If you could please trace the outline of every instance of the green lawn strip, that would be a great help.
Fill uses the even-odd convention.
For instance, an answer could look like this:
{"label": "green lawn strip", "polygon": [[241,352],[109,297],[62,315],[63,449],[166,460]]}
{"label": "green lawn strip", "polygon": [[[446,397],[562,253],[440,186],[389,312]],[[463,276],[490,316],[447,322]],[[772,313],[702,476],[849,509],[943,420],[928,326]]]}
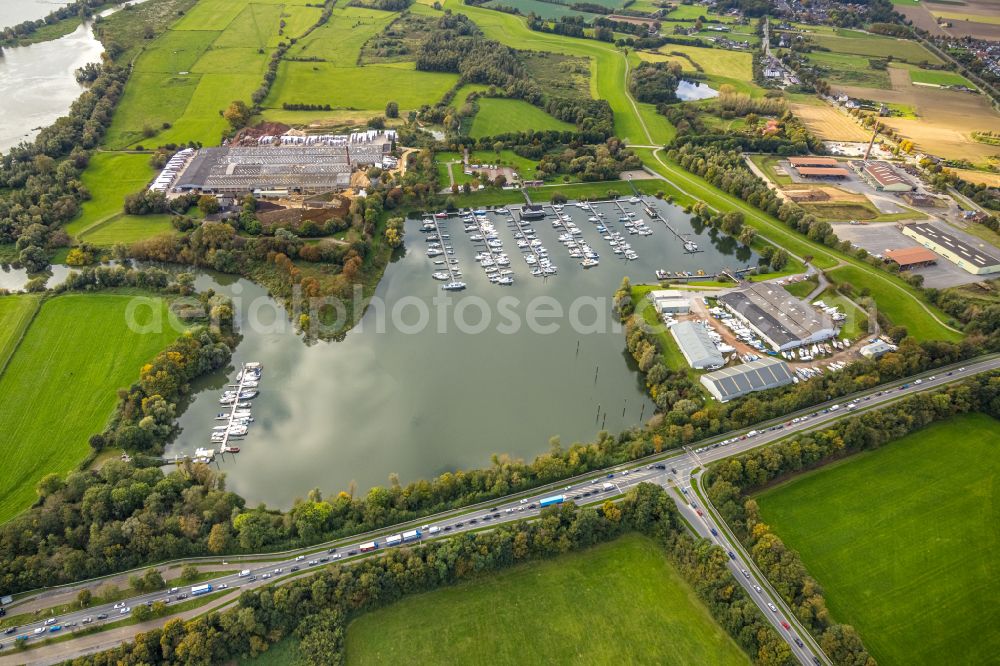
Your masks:
{"label": "green lawn strip", "polygon": [[37,312],[40,304],[40,296],[33,294],[17,294],[15,295],[0,296],[0,376],[1,378],[9,360]]}
{"label": "green lawn strip", "polygon": [[478,102],[479,110],[474,117],[469,135],[478,138],[516,132],[547,131],[574,131],[575,127],[569,123],[558,120],[539,108],[525,101],[516,99],[480,98]]}
{"label": "green lawn strip", "polygon": [[[347,664],[366,664],[402,660],[412,663],[435,663],[446,646],[449,662],[474,663],[486,655],[493,664],[543,664],[577,662],[610,663],[639,663],[655,653],[658,663],[746,664],[749,659],[716,624],[688,584],[677,574],[656,542],[637,535],[626,535],[618,540],[546,561],[524,564],[448,588],[406,598],[386,608],[363,615],[348,627],[346,643]],[[425,618],[413,623],[413,617]]]}
{"label": "green lawn strip", "polygon": [[81,178],[91,195],[90,199],[82,203],[80,215],[65,227],[66,232],[75,237],[85,233],[91,228],[123,212],[124,199],[128,195],[145,189],[157,171],[149,163],[151,155],[143,153],[128,153],[100,152],[93,155]]}
{"label": "green lawn strip", "polygon": [[995,518],[995,490],[1000,474],[1000,458],[996,454],[997,421],[983,414],[970,414],[932,425],[878,450],[860,454],[796,477],[757,496],[763,518],[788,545],[799,552],[806,567],[823,587],[832,617],[855,627],[880,664],[948,664],[959,654],[963,663],[990,663],[1000,651],[1000,634],[994,630],[1000,620],[1000,607],[994,602],[1000,590],[1000,566],[994,554],[1000,542],[1000,522]]}
{"label": "green lawn strip", "polygon": [[916,84],[921,83],[942,86],[963,86],[974,89],[977,89],[970,81],[961,75],[953,72],[911,69],[909,71],[911,81]]}
{"label": "green lawn strip", "polygon": [[[893,304],[892,310],[904,316],[895,322],[908,326],[912,334],[929,339],[959,340],[963,334],[945,325],[946,316],[935,308],[923,303],[917,291],[899,279],[847,255],[813,242],[791,230],[778,220],[713,186],[648,149],[635,149],[647,166],[681,188],[700,198],[717,210],[739,210],[744,213],[746,222],[760,231],[766,238],[799,256],[813,255],[813,266],[823,269],[831,268],[841,262],[850,264],[854,272],[864,276],[858,283],[866,286]],[[885,312],[891,315],[888,307]]]}
{"label": "green lawn strip", "polygon": [[797,298],[806,298],[818,285],[818,281],[814,278],[812,278],[784,285],[784,289]]}
{"label": "green lawn strip", "polygon": [[180,235],[171,223],[172,215],[168,214],[163,214],[140,216],[122,214],[113,216],[90,227],[79,235],[78,239],[97,246],[108,247],[120,243],[128,244],[163,234]]}
{"label": "green lawn strip", "polygon": [[[157,333],[133,333],[127,325],[126,316],[133,295],[100,293],[96,294],[68,294],[49,299],[43,304],[0,378],[0,423],[4,424],[0,445],[6,456],[0,476],[0,521],[8,519],[34,502],[36,484],[47,473],[69,471],[85,458],[89,450],[88,437],[102,430],[117,401],[117,389],[128,386],[138,378],[140,368],[179,334],[167,324]],[[154,297],[155,314],[165,322],[169,319],[166,301]],[[151,314],[146,306],[135,311],[138,320],[148,321]]]}
{"label": "green lawn strip", "polygon": [[768,179],[779,185],[789,185],[793,182],[790,176],[786,175],[779,175],[774,169],[783,158],[772,155],[755,154],[749,156],[750,160],[763,172]]}

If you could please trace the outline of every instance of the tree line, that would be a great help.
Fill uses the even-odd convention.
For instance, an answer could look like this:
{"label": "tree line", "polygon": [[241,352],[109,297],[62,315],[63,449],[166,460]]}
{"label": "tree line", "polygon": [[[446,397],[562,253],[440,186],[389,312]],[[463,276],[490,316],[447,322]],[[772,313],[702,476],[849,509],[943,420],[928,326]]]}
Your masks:
{"label": "tree line", "polygon": [[707,493],[726,521],[747,547],[758,566],[835,663],[867,666],[875,663],[852,626],[837,623],[831,616],[821,587],[809,574],[796,551],[789,549],[761,518],[758,505],[749,495],[775,481],[862,451],[877,449],[934,422],[962,414],[980,411],[995,417],[1000,416],[1000,374],[994,372],[976,376],[930,393],[918,393],[885,407],[842,419],[818,431],[800,434],[768,447],[752,450],[713,465],[704,479]]}
{"label": "tree line", "polygon": [[176,619],[110,651],[66,662],[75,666],[222,663],[240,656],[258,656],[280,640],[295,640],[299,657],[306,663],[325,666],[344,663],[344,641],[348,624],[356,617],[395,602],[408,595],[434,590],[491,574],[517,564],[550,558],[608,541],[628,532],[639,532],[655,540],[716,619],[758,664],[794,664],[787,644],[768,623],[727,570],[725,553],[718,547],[689,536],[672,499],[662,488],[645,483],[632,490],[620,503],[607,502],[599,508],[578,508],[571,504],[546,508],[538,520],[501,524],[486,532],[469,533],[412,547],[399,548],[349,566],[332,566],[282,585],[242,591],[237,606],[224,612],[212,612],[187,622]]}

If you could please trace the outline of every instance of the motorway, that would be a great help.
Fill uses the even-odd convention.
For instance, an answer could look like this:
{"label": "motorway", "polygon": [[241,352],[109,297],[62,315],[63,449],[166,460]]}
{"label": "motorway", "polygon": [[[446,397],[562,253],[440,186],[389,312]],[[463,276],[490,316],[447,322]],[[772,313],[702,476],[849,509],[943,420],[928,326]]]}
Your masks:
{"label": "motorway", "polygon": [[[380,544],[374,555],[386,550],[385,536],[420,527],[423,541],[485,528],[500,523],[539,516],[541,499],[555,495],[583,504],[619,497],[641,482],[652,482],[670,490],[686,520],[698,535],[712,540],[730,554],[729,566],[733,574],[802,664],[830,664],[809,632],[803,628],[711,507],[703,506],[692,484],[709,464],[782,439],[795,432],[811,430],[853,414],[879,407],[914,392],[931,389],[979,373],[1000,369],[1000,357],[991,357],[959,367],[953,366],[889,384],[834,401],[788,416],[785,423],[772,423],[710,439],[687,448],[570,479],[535,490],[477,505],[453,510],[394,527],[394,531],[381,530],[332,543],[284,553],[246,556],[242,559],[273,560],[265,564],[248,565],[247,575],[232,573],[206,582],[216,590],[276,583],[294,573],[368,556],[360,552],[360,546],[375,539]],[[115,622],[130,614],[113,604],[105,604],[24,625],[1,639],[0,664],[24,662],[25,653],[11,653],[15,637],[28,636],[28,643],[95,624]],[[76,654],[66,651],[73,641],[59,642],[30,651],[33,663],[53,663],[82,654],[110,649],[121,639],[93,646]],[[132,596],[124,602],[126,609],[162,600],[174,605],[192,593],[188,587]],[[185,561],[198,564],[199,557]],[[9,613],[17,613],[16,603]]]}

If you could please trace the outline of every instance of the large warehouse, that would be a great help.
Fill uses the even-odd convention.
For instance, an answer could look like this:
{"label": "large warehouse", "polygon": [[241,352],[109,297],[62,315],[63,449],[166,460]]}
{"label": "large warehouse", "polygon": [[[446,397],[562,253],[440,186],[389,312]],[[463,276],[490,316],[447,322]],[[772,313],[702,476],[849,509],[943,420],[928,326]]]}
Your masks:
{"label": "large warehouse", "polygon": [[756,283],[748,287],[721,295],[718,299],[719,303],[741,320],[775,351],[783,351],[829,339],[837,334],[834,322],[807,303],[792,296],[781,287],[765,283]]}
{"label": "large warehouse", "polygon": [[995,248],[989,245],[989,251],[976,247],[939,227],[928,223],[915,223],[902,226],[902,233],[918,241],[925,247],[948,259],[967,272],[978,275],[1000,272],[1000,259]]}
{"label": "large warehouse", "polygon": [[749,393],[783,386],[793,382],[793,376],[787,363],[777,358],[765,357],[751,362],[726,368],[703,375],[700,380],[707,390],[719,401],[726,402]]}
{"label": "large warehouse", "polygon": [[173,190],[182,192],[195,191],[217,194],[237,194],[267,192],[287,193],[324,192],[345,189],[350,186],[352,171],[382,164],[386,144],[373,143],[361,144],[342,143],[329,145],[282,145],[278,146],[205,148],[198,150],[174,180]]}
{"label": "large warehouse", "polygon": [[856,161],[852,165],[865,180],[877,191],[900,192],[911,192],[914,188],[911,182],[899,174],[890,163],[883,161]]}
{"label": "large warehouse", "polygon": [[652,301],[658,313],[663,314],[685,314],[689,312],[691,307],[690,294],[685,293],[677,290],[654,290],[649,292],[649,297]]}
{"label": "large warehouse", "polygon": [[683,321],[671,327],[670,331],[688,364],[695,369],[721,368],[724,362],[723,356],[709,336],[705,326],[688,321]]}

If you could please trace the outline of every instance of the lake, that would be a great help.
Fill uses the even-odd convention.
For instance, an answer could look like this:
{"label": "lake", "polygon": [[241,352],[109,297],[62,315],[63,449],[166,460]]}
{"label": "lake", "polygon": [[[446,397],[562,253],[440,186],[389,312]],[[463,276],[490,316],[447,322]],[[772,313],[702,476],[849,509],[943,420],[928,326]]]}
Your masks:
{"label": "lake", "polygon": [[[408,220],[405,237],[407,253],[389,265],[375,293],[376,302],[342,341],[305,344],[289,325],[286,312],[258,286],[246,280],[201,271],[195,284],[199,289],[212,288],[234,297],[244,338],[234,353],[234,364],[258,360],[264,367],[260,396],[253,403],[255,421],[238,454],[216,459],[227,476],[227,487],[254,503],[284,508],[316,486],[326,494],[344,490],[355,480],[360,493],[373,485],[386,485],[389,473],[397,473],[403,483],[457,469],[487,466],[493,453],[529,459],[549,449],[549,437],[559,435],[564,444],[591,440],[602,427],[614,433],[648,419],[654,413],[642,380],[624,346],[624,334],[612,323],[611,296],[625,275],[637,282],[654,282],[654,271],[738,268],[757,261],[750,251],[693,225],[682,209],[649,199],[679,235],[697,242],[701,252],[685,253],[681,240],[661,222],[651,223],[652,237],[625,236],[640,256],[630,263],[615,256],[582,209],[566,208],[601,258],[600,265],[585,271],[558,241],[550,218],[532,224],[560,272],[545,279],[531,277],[504,217],[492,214],[516,279],[514,286],[492,285],[472,257],[478,249],[454,215],[446,225],[468,289],[455,293],[444,292],[430,274],[442,268],[428,258],[420,221]],[[222,388],[236,376],[233,370],[202,381],[180,421],[181,433],[166,455],[187,454],[207,445]],[[609,224],[620,228],[614,204],[605,203]],[[646,219],[641,204],[621,204]],[[566,316],[550,316],[559,307]]]}
{"label": "lake", "polygon": [[70,3],[63,0],[2,0],[3,15],[0,19],[3,28],[14,26],[26,21],[41,19],[57,9]]}

